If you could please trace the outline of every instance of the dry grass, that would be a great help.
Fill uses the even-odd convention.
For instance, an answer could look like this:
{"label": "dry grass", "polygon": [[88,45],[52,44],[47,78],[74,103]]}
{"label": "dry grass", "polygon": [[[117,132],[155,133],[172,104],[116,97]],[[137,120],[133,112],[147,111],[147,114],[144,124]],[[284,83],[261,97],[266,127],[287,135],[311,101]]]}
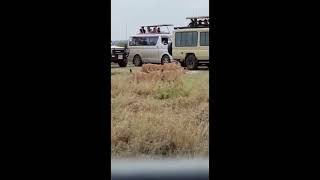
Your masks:
{"label": "dry grass", "polygon": [[[182,80],[181,84],[159,82],[155,84],[146,82],[142,82],[138,84],[128,83],[128,78],[130,75],[129,68],[114,68],[112,71],[112,85],[111,89],[112,103],[112,157],[137,157],[146,155],[171,157],[184,156],[192,157],[197,156],[208,156],[208,139],[209,127],[208,116],[209,112],[208,107],[209,92],[208,71],[203,71],[193,74],[184,74]],[[136,71],[141,71],[141,68],[130,68]]]}

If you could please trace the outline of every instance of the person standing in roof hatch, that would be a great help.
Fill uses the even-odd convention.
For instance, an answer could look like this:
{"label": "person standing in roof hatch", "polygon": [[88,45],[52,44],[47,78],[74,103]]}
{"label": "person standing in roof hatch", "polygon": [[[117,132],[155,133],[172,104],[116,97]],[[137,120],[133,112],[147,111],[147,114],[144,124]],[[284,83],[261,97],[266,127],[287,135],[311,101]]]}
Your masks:
{"label": "person standing in roof hatch", "polygon": [[142,25],[142,30],[144,34],[146,32],[143,26]]}
{"label": "person standing in roof hatch", "polygon": [[206,18],[204,21],[204,25],[208,25],[208,20]]}
{"label": "person standing in roof hatch", "polygon": [[155,27],[154,27],[152,32],[155,33],[157,32],[157,28]]}

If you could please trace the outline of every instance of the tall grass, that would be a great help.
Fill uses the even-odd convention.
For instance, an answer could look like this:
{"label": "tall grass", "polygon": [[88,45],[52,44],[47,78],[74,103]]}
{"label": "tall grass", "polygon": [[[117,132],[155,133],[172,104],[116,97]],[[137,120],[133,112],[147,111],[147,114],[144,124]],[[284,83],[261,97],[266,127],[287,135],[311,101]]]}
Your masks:
{"label": "tall grass", "polygon": [[111,92],[112,120],[111,124],[112,132],[112,157],[134,157],[147,155],[152,156],[164,156],[168,157],[177,156],[208,156],[208,141],[209,135],[208,124],[209,126],[208,117],[209,112],[208,105],[209,95],[208,97],[209,89],[208,72],[205,71],[193,74],[185,74],[181,84],[157,83],[158,84],[144,83],[136,84],[127,82],[130,74],[127,68],[121,69],[113,69]]}

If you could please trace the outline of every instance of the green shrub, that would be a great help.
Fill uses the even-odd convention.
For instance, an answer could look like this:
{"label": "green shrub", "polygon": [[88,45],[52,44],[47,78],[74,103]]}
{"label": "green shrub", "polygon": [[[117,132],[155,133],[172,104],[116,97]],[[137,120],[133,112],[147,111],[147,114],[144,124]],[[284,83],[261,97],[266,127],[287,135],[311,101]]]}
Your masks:
{"label": "green shrub", "polygon": [[185,97],[189,96],[190,92],[190,90],[186,88],[182,85],[183,86],[178,86],[177,84],[173,84],[163,83],[164,84],[160,84],[156,87],[155,94],[155,98],[158,99],[166,99],[180,97]]}

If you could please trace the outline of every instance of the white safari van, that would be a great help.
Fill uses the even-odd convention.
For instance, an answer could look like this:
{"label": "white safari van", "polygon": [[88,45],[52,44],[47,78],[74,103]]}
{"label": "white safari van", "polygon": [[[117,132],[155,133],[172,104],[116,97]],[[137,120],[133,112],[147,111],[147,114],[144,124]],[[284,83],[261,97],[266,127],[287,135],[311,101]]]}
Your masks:
{"label": "white safari van", "polygon": [[187,67],[187,69],[196,69],[200,65],[204,65],[209,66],[209,16],[201,16],[199,17],[186,17],[192,22],[186,27],[175,27],[172,38],[173,43],[169,46],[168,50],[172,56],[174,60],[176,60],[180,62],[182,66]]}
{"label": "white safari van", "polygon": [[[171,55],[168,52],[168,44],[171,43],[171,36],[170,32],[164,32],[160,31],[160,27],[165,26],[173,26],[171,25],[154,25],[152,26],[142,26],[139,34],[133,35],[129,37],[128,46],[130,53],[128,59],[132,61],[135,66],[141,66],[145,63],[170,63],[172,59]],[[148,29],[143,28],[145,27]]]}

